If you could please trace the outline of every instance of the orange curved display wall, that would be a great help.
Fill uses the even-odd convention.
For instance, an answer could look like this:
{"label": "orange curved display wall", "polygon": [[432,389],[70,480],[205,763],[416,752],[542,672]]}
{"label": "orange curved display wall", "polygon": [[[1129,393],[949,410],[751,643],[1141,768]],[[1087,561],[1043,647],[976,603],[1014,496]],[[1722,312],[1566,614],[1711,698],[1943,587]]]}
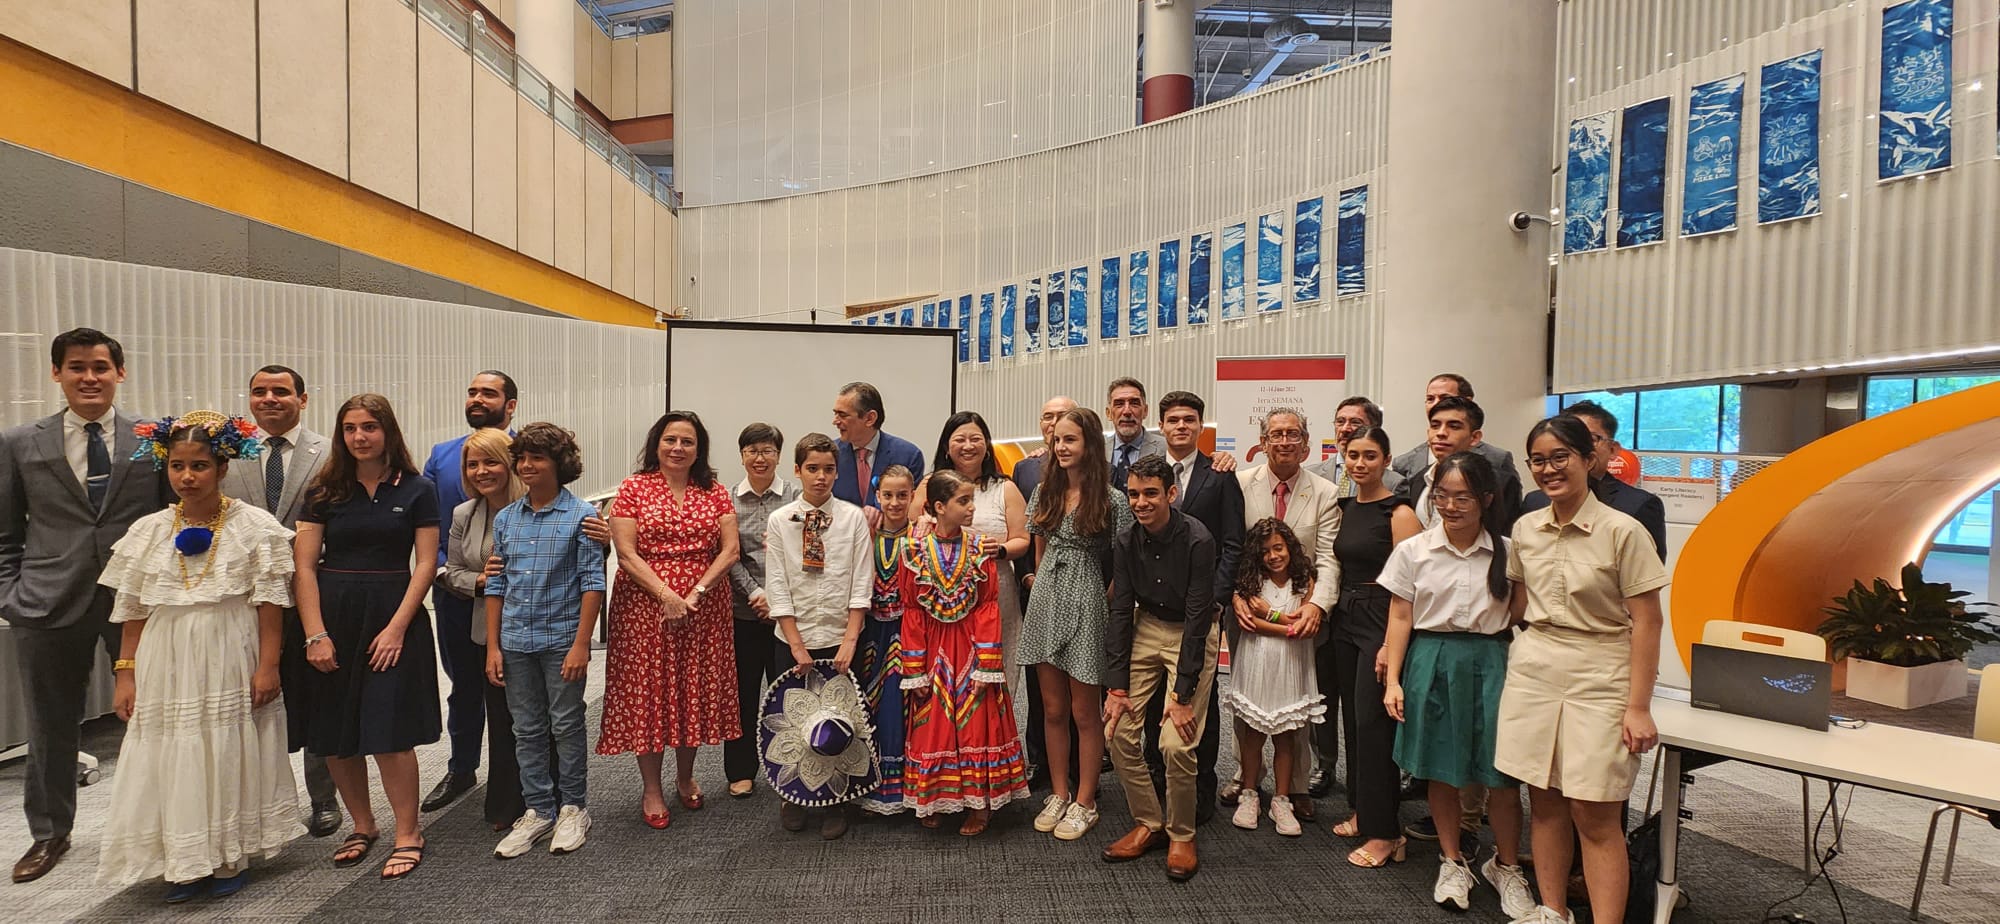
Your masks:
{"label": "orange curved display wall", "polygon": [[1895,579],[1902,564],[1922,559],[1936,530],[1968,501],[2000,479],[2000,382],[1930,400],[1849,426],[1795,451],[1742,484],[1705,516],[1681,548],[1672,584],[1672,632],[1684,666],[1707,621],[1723,618],[1813,632],[1824,618],[1822,608],[1858,580]]}

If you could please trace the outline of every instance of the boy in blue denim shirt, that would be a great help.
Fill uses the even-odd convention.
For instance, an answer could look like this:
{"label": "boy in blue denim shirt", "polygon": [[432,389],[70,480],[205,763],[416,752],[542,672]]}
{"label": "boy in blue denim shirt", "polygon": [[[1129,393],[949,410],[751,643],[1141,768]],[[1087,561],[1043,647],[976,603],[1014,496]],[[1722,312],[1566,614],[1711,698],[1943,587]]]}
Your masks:
{"label": "boy in blue denim shirt", "polygon": [[[488,649],[486,672],[490,682],[505,687],[514,725],[522,791],[527,810],[495,848],[498,859],[518,857],[553,830],[550,853],[566,853],[582,847],[591,822],[585,806],[588,750],[584,696],[593,633],[606,589],[604,547],[584,535],[581,522],[595,511],[565,488],[583,473],[581,454],[571,431],[539,421],[522,429],[513,442],[514,469],[529,493],[496,514],[492,525],[493,545],[485,592],[488,637],[498,641]],[[560,792],[549,771],[550,738],[554,738]]]}

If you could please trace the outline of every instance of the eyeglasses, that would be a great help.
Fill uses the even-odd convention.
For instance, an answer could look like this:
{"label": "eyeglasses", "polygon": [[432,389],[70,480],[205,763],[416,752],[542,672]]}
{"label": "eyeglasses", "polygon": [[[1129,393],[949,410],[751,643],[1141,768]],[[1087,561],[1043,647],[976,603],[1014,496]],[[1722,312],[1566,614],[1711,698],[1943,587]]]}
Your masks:
{"label": "eyeglasses", "polygon": [[1455,509],[1476,507],[1478,503],[1478,497],[1472,494],[1460,493],[1433,493],[1430,498],[1436,507]]}
{"label": "eyeglasses", "polygon": [[1285,445],[1298,444],[1305,441],[1307,435],[1301,430],[1273,430],[1265,433],[1265,441],[1272,445]]}
{"label": "eyeglasses", "polygon": [[1531,457],[1526,461],[1531,471],[1553,471],[1567,467],[1576,457],[1573,453],[1565,451],[1559,451],[1544,457]]}
{"label": "eyeglasses", "polygon": [[760,459],[771,458],[776,458],[780,453],[779,449],[768,447],[762,447],[760,448],[747,448],[742,451],[742,454],[747,457]]}

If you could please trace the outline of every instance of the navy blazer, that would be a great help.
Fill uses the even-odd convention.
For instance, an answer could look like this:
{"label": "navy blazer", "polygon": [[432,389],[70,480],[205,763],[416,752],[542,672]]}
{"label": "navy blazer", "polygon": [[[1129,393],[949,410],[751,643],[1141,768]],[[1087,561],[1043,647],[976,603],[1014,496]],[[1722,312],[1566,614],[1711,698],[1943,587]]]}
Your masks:
{"label": "navy blazer", "polygon": [[904,465],[920,482],[925,472],[925,459],[921,451],[913,444],[886,432],[881,432],[876,457],[871,460],[871,483],[866,486],[865,497],[861,486],[857,485],[854,447],[844,440],[836,440],[837,458],[837,476],[833,491],[835,497],[864,507],[878,507],[875,485],[883,471],[893,465]]}
{"label": "navy blazer", "polygon": [[1197,452],[1192,458],[1192,468],[1189,472],[1187,491],[1179,498],[1178,509],[1202,524],[1217,542],[1215,585],[1215,602],[1227,605],[1233,598],[1236,572],[1244,530],[1243,499],[1239,481],[1235,476],[1215,473],[1208,454]]}
{"label": "navy blazer", "polygon": [[[1603,477],[1590,479],[1591,488],[1601,502],[1638,521],[1653,539],[1657,553],[1663,562],[1667,560],[1667,549],[1664,506],[1659,497],[1650,492],[1607,475]],[[1548,507],[1550,501],[1542,491],[1536,490],[1527,495],[1521,503],[1521,514]]]}

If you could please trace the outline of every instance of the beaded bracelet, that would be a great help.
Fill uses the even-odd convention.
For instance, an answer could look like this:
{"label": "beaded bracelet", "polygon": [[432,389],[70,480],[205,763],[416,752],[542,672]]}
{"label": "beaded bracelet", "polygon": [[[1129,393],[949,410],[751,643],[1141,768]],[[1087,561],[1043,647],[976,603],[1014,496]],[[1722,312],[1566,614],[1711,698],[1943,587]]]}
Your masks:
{"label": "beaded bracelet", "polygon": [[116,659],[114,662],[114,672],[126,670],[136,670],[136,659]]}
{"label": "beaded bracelet", "polygon": [[307,639],[304,643],[304,647],[308,649],[314,644],[322,640],[326,640],[330,637],[328,632],[323,631]]}

